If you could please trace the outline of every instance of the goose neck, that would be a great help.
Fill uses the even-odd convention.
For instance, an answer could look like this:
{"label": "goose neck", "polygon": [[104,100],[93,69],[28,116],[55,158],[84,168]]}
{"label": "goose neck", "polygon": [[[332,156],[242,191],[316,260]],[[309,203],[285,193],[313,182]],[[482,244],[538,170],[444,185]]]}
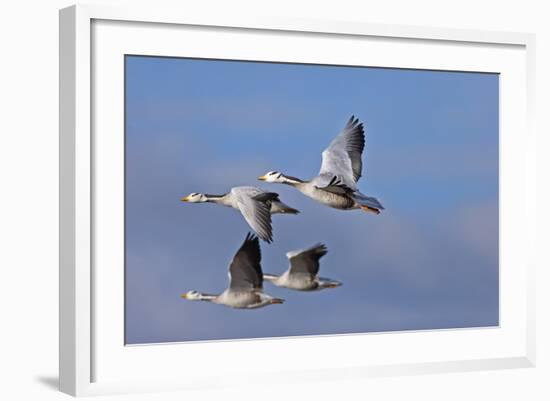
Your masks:
{"label": "goose neck", "polygon": [[219,203],[224,204],[226,201],[226,194],[218,195],[209,194],[205,194],[206,200],[208,202],[215,203]]}
{"label": "goose neck", "polygon": [[218,297],[216,295],[208,294],[201,293],[200,295],[199,293],[199,299],[202,301],[216,301],[214,300]]}

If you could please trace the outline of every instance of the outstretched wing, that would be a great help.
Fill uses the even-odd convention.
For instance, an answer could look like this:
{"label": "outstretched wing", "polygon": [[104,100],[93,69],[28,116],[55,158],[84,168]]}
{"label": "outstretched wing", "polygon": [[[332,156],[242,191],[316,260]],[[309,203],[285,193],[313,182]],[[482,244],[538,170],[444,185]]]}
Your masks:
{"label": "outstretched wing", "polygon": [[234,290],[254,290],[262,288],[263,280],[263,276],[261,268],[261,252],[258,238],[254,235],[249,233],[240,249],[238,250],[229,266],[230,283],[229,287]]}
{"label": "outstretched wing", "polygon": [[260,238],[269,243],[272,242],[272,234],[271,217],[270,206],[265,201],[261,201],[243,194],[239,194],[237,198],[237,205],[245,219],[252,229],[257,233]]}
{"label": "outstretched wing", "polygon": [[290,269],[289,267],[290,274],[303,273],[309,274],[313,276],[317,276],[319,269],[319,259],[327,253],[327,247],[323,244],[318,244],[306,249],[288,252],[287,255],[290,261]]}
{"label": "outstretched wing", "polygon": [[349,120],[344,128],[338,135],[322,153],[322,163],[319,176],[336,177],[346,186],[354,190],[356,187],[356,183],[362,175],[362,161],[361,157],[365,145],[364,128],[362,123],[356,118],[353,115]]}

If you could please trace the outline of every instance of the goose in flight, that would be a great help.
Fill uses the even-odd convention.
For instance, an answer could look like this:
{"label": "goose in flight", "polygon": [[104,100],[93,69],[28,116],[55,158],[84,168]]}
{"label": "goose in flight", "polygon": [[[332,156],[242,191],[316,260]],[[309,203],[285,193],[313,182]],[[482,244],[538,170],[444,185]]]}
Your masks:
{"label": "goose in flight", "polygon": [[299,211],[281,202],[277,193],[264,191],[260,188],[248,186],[233,187],[228,193],[220,195],[215,195],[199,193],[192,193],[180,199],[184,202],[197,203],[210,202],[234,208],[240,211],[248,224],[257,234],[261,239],[269,243],[273,240],[272,233],[271,214],[298,214]]}
{"label": "goose in flight", "polygon": [[257,179],[272,183],[280,183],[293,186],[305,195],[321,203],[334,208],[343,210],[360,209],[364,211],[379,214],[384,208],[376,198],[367,196],[361,193],[357,187],[357,183],[362,174],[362,161],[361,157],[365,143],[363,124],[358,121],[353,115],[343,129],[322,153],[322,162],[319,174],[308,182],[276,171],[271,171]]}
{"label": "goose in flight", "polygon": [[330,288],[334,288],[340,286],[340,282],[318,276],[319,268],[319,259],[327,253],[326,245],[318,244],[306,249],[288,252],[287,256],[290,262],[289,269],[280,276],[269,274],[264,274],[263,277],[277,286],[302,291],[312,291]]}
{"label": "goose in flight", "polygon": [[258,238],[249,233],[246,237],[244,242],[235,255],[229,266],[229,287],[219,295],[214,295],[206,294],[193,290],[181,295],[182,298],[194,301],[208,301],[234,308],[245,309],[253,309],[263,307],[272,304],[282,304],[284,300],[263,293],[262,289],[263,279],[261,265],[261,252]]}

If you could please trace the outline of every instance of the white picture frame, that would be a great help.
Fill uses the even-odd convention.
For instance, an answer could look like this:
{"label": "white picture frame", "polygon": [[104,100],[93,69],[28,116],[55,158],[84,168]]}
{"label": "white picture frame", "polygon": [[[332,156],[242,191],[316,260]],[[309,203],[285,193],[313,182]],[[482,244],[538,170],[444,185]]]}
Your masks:
{"label": "white picture frame", "polygon": [[[228,367],[206,374],[189,369],[174,375],[144,370],[143,366],[174,365],[177,353],[212,362],[219,355],[229,356],[245,353],[273,358],[273,367],[261,366],[254,378],[261,382],[266,373],[280,381],[337,379],[341,378],[535,366],[534,313],[534,271],[531,248],[535,242],[535,135],[531,125],[534,96],[534,36],[530,34],[382,25],[364,23],[270,18],[239,19],[149,8],[114,8],[106,6],[79,5],[60,10],[60,390],[73,395],[85,395],[246,385],[246,380],[238,380]],[[120,249],[96,252],[108,235],[98,235],[109,218],[98,192],[104,193],[120,184],[115,173],[105,188],[97,188],[105,182],[96,178],[105,168],[102,159],[116,160],[119,142],[97,141],[93,131],[106,126],[121,127],[117,117],[107,119],[101,110],[107,108],[115,113],[120,106],[120,55],[131,50],[162,55],[186,55],[189,49],[173,54],[175,47],[160,39],[185,33],[186,27],[199,28],[196,39],[205,45],[200,54],[204,57],[221,45],[207,39],[236,34],[243,36],[261,34],[266,43],[273,41],[273,47],[267,46],[253,59],[271,59],[281,35],[304,44],[318,37],[354,41],[384,41],[384,46],[403,46],[404,54],[386,54],[372,45],[380,66],[410,68],[473,70],[499,72],[506,78],[501,86],[501,175],[501,280],[501,326],[495,329],[449,330],[343,336],[322,336],[291,339],[238,341],[188,345],[171,345],[125,348],[120,335],[120,275],[97,274],[97,263],[108,264],[102,255],[116,259]],[[317,347],[345,350],[331,360],[294,363],[287,370],[284,360],[276,361],[281,342],[296,355],[313,356]],[[107,78],[112,93],[99,104],[95,98],[105,96],[105,91],[92,85],[94,74],[101,74],[96,83]],[[427,56],[402,64],[409,47]],[[437,357],[437,344],[443,349],[455,343],[452,353]],[[384,352],[384,345],[403,350],[397,357]],[[113,314],[107,313],[101,299],[114,302]],[[344,352],[352,348],[369,350],[369,362],[361,352]],[[461,51],[469,61],[470,67],[457,61]],[[286,46],[288,54],[274,58],[292,59],[292,46]],[[421,350],[423,345],[427,359],[405,349]],[[115,195],[114,221],[120,208]],[[437,48],[441,61],[429,56]],[[514,204],[517,211],[511,218],[508,212]],[[108,64],[114,54],[119,64]],[[245,59],[250,52],[249,45],[241,57]],[[430,356],[428,346],[434,346],[435,352]],[[128,42],[129,38],[139,42],[139,46]],[[233,54],[241,54],[236,44]],[[140,38],[142,29],[150,29]],[[326,57],[338,57],[335,51]],[[342,64],[355,62],[342,59]],[[472,345],[468,351],[462,344]],[[116,235],[116,228],[107,230]]]}

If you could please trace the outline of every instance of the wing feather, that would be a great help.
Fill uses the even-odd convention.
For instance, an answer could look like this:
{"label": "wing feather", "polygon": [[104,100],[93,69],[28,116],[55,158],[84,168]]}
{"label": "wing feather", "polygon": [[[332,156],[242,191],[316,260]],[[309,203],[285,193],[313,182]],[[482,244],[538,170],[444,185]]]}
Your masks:
{"label": "wing feather", "polygon": [[323,244],[317,244],[307,249],[288,252],[287,255],[290,261],[290,266],[289,270],[290,274],[308,274],[312,276],[317,276],[319,269],[319,259],[327,253],[327,247]]}
{"label": "wing feather", "polygon": [[319,175],[337,176],[343,181],[345,185],[354,190],[357,182],[360,178],[362,174],[362,155],[365,145],[365,140],[363,123],[360,123],[358,119],[352,116],[349,120],[344,128],[322,153],[322,163]]}
{"label": "wing feather", "polygon": [[260,238],[269,243],[273,241],[272,234],[271,216],[270,207],[267,203],[245,196],[239,196],[237,200],[237,205],[245,219],[252,229],[257,233]]}
{"label": "wing feather", "polygon": [[249,233],[246,237],[244,242],[239,250],[238,250],[229,266],[230,286],[231,290],[247,290],[251,291],[261,289],[263,284],[263,276],[261,266],[261,252],[258,238],[252,234]]}

